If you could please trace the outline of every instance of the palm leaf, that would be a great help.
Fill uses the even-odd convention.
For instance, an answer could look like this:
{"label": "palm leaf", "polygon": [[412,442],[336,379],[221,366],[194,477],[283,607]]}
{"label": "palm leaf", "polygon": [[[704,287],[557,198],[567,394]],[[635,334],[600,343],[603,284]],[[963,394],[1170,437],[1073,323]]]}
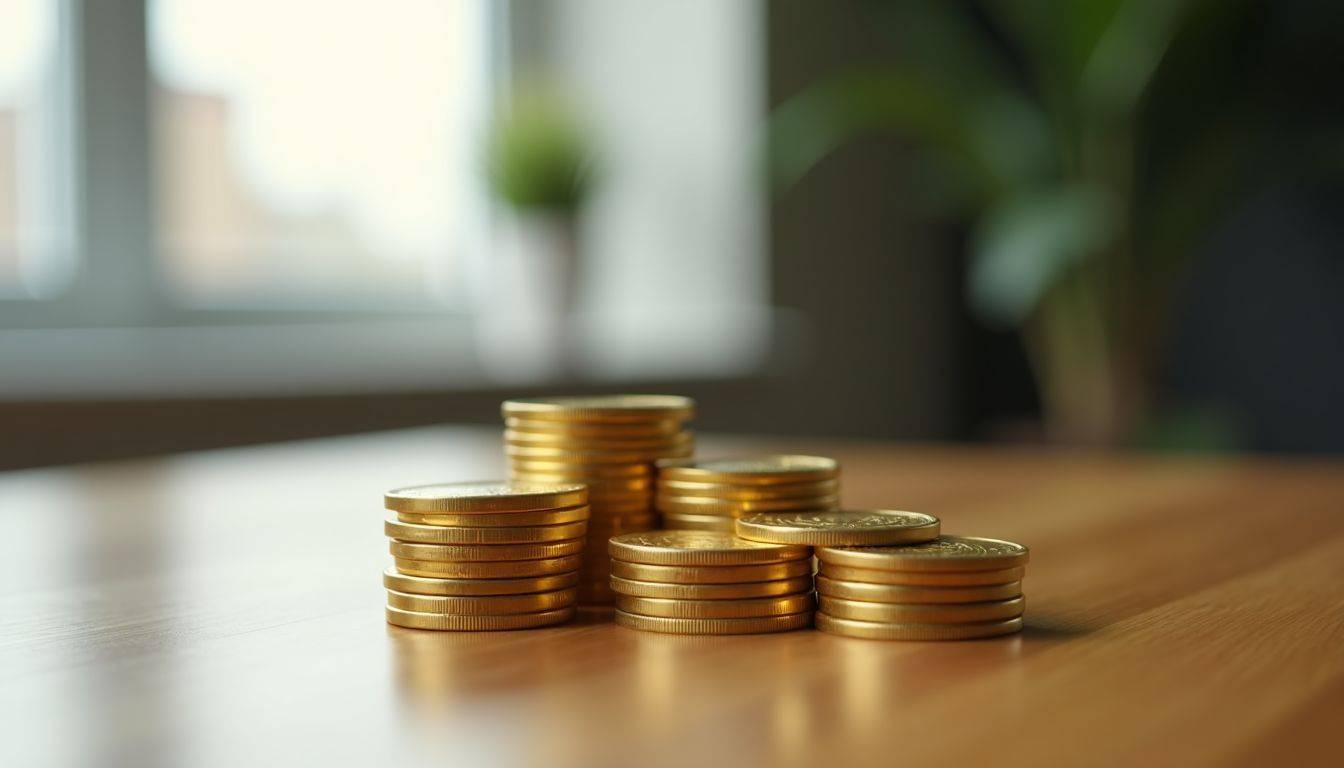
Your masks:
{"label": "palm leaf", "polygon": [[925,77],[914,71],[888,69],[842,76],[815,85],[781,105],[771,116],[769,126],[771,179],[777,187],[790,187],[828,154],[858,136],[873,133],[895,133],[933,152],[970,182],[973,194],[985,201],[1027,183],[1040,169],[1048,146],[1043,125],[1030,104],[1008,92],[991,92],[971,96],[932,86]]}

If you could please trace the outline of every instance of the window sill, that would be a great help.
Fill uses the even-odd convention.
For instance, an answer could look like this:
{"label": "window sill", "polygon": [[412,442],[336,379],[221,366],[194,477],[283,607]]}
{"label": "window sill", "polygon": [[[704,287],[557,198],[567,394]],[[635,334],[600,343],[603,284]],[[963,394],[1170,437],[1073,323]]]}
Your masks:
{"label": "window sill", "polygon": [[[781,313],[767,310],[724,311],[712,311],[667,315],[663,321],[639,323],[617,315],[592,315],[581,318],[580,376],[533,366],[502,366],[490,359],[493,350],[524,358],[506,339],[491,346],[480,343],[469,320],[454,315],[352,321],[153,327],[0,330],[0,401],[257,397],[478,390],[501,386],[532,387],[570,383],[596,385],[655,379],[664,381],[734,379],[759,373],[782,350],[772,349],[773,340],[800,338],[795,329],[779,329]],[[792,325],[798,321],[786,313],[782,317]]]}

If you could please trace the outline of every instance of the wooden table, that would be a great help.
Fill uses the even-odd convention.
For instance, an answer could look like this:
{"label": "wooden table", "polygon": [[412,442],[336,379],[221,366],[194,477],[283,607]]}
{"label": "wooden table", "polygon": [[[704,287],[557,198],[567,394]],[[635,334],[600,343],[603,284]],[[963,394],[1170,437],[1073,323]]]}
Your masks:
{"label": "wooden table", "polygon": [[497,430],[443,428],[203,453],[136,462],[28,471],[0,476],[0,596],[0,765],[383,764],[395,762],[483,765],[1021,764],[1207,765],[1338,764],[1344,712],[1344,464],[1333,462],[1137,458],[794,441],[704,440],[701,451],[810,449],[842,460],[847,504],[907,507],[940,514],[946,531],[1006,537],[1029,544],[1027,631],[1016,637],[957,643],[874,642],[812,632],[734,638],[661,636],[617,628],[598,610],[563,628],[509,633],[439,633],[402,630],[383,623],[380,572],[389,561],[381,531],[381,491],[399,484],[496,476],[503,469]]}

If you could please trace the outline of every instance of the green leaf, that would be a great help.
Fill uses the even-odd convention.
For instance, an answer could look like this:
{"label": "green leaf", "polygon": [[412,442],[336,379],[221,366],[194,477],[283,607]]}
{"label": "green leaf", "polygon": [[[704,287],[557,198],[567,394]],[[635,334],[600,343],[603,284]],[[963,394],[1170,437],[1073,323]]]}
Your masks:
{"label": "green leaf", "polygon": [[1118,9],[1092,51],[1079,80],[1080,101],[1089,112],[1103,118],[1128,115],[1134,110],[1176,35],[1181,23],[1192,4],[1192,0],[1129,0]]}
{"label": "green leaf", "polygon": [[1012,59],[989,37],[972,4],[949,2],[945,0],[902,0],[898,2],[869,3],[862,7],[872,15],[865,23],[890,33],[894,50],[899,50],[902,64],[927,75],[933,85],[943,90],[982,93],[993,90],[1017,89],[1020,85]]}
{"label": "green leaf", "polygon": [[1009,91],[968,92],[936,87],[920,72],[892,69],[847,75],[818,83],[783,104],[772,115],[768,126],[771,180],[778,189],[793,185],[827,154],[860,135],[892,132],[938,154],[982,198],[991,199],[1044,174],[1049,155],[1048,134],[1040,115],[1030,103]]}
{"label": "green leaf", "polygon": [[580,205],[592,183],[592,163],[588,142],[578,119],[570,108],[555,91],[533,87],[519,89],[508,109],[497,116],[486,146],[486,175],[494,193],[518,209],[572,211]]}
{"label": "green leaf", "polygon": [[1076,184],[1058,186],[1010,198],[989,210],[981,220],[973,241],[968,290],[973,309],[991,324],[1009,326],[1018,324],[1034,310],[1043,296],[1068,269],[1099,253],[1113,243],[1121,224],[1117,202],[1109,191],[1096,185]]}
{"label": "green leaf", "polygon": [[1245,449],[1250,443],[1251,430],[1245,419],[1236,409],[1213,403],[1202,403],[1179,406],[1159,413],[1143,429],[1138,438],[1139,445],[1152,450],[1175,452],[1198,453],[1226,452]]}
{"label": "green leaf", "polygon": [[1081,129],[1079,84],[1087,62],[1124,0],[1091,0],[1061,3],[1054,0],[988,0],[984,8],[1026,64],[1039,99],[1056,133],[1057,148],[1066,164],[1076,164]]}

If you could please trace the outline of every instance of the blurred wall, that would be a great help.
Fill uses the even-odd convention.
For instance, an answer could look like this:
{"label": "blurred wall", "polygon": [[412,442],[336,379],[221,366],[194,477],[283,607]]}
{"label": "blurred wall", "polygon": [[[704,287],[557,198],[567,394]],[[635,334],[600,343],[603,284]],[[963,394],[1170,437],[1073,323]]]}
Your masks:
{"label": "blurred wall", "polygon": [[[778,306],[795,308],[811,323],[811,356],[775,382],[750,428],[784,432],[926,439],[950,435],[956,429],[962,394],[958,386],[959,287],[956,262],[947,255],[954,234],[917,224],[910,218],[909,154],[896,140],[875,138],[846,146],[776,200],[771,210],[772,298]],[[873,32],[853,3],[768,2],[767,6],[768,92],[772,107],[819,78],[889,57],[891,41]]]}
{"label": "blurred wall", "polygon": [[1148,162],[1161,163],[1198,135],[1191,127],[1211,123],[1256,136],[1242,159],[1251,182],[1209,232],[1183,285],[1172,316],[1162,403],[1178,444],[1192,442],[1263,451],[1310,453],[1344,453],[1344,92],[1321,74],[1344,71],[1344,5],[1307,0],[1241,1],[1234,23],[1218,29],[1194,29],[1179,41],[1149,97]]}

